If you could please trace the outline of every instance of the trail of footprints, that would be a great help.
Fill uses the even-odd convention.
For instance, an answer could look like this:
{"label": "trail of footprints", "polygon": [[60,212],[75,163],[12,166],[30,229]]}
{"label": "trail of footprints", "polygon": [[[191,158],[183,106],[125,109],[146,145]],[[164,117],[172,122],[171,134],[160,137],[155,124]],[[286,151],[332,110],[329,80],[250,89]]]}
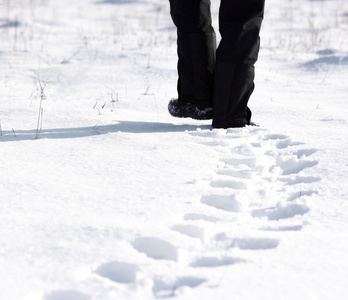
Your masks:
{"label": "trail of footprints", "polygon": [[[241,263],[253,263],[255,252],[270,251],[277,248],[281,241],[281,233],[301,231],[304,225],[304,215],[310,211],[310,205],[306,202],[318,192],[311,188],[311,184],[319,182],[320,178],[312,175],[310,169],[318,164],[317,160],[311,158],[317,149],[306,148],[304,144],[292,140],[286,135],[269,133],[266,129],[252,127],[244,129],[228,130],[199,131],[192,133],[202,144],[212,147],[222,156],[215,173],[209,183],[211,190],[209,194],[203,195],[199,201],[197,211],[185,214],[180,224],[175,224],[168,228],[169,232],[187,239],[187,245],[179,245],[168,240],[152,236],[134,238],[130,243],[132,250],[161,265],[160,271],[156,274],[152,274],[152,293],[157,299],[175,296],[187,288],[195,288],[203,284],[209,285],[209,270],[213,268],[226,267]],[[120,261],[104,263],[95,270],[95,274],[119,284],[137,284],[139,272],[146,272],[146,268],[151,269],[152,264],[144,266]],[[88,299],[85,295],[72,291],[58,291],[56,295],[63,292],[66,300]],[[192,275],[180,275],[183,271],[187,272],[188,267]],[[45,300],[59,299],[53,294]]]}

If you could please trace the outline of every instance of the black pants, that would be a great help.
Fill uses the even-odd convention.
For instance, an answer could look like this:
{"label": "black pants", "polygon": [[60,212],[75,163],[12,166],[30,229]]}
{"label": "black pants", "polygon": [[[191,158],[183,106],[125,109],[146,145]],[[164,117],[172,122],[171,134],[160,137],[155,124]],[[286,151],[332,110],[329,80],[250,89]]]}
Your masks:
{"label": "black pants", "polygon": [[251,112],[247,105],[254,88],[254,65],[257,60],[259,49],[259,34],[264,12],[264,0],[221,0],[219,15],[219,28],[222,39],[217,49],[215,33],[211,23],[210,0],[169,0],[172,18],[177,30],[178,58],[178,95],[181,100],[196,103],[213,103],[213,128],[227,128],[241,122],[250,125]]}

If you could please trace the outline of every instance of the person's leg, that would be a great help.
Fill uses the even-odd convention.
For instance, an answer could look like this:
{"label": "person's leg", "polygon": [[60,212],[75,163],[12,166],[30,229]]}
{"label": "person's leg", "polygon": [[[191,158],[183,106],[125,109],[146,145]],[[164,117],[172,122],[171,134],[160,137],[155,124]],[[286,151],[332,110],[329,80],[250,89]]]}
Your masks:
{"label": "person's leg", "polygon": [[215,34],[211,24],[210,0],[170,0],[170,10],[173,21],[177,29],[178,73],[178,96],[181,101],[192,103],[202,103],[211,105],[213,94],[213,74],[215,62],[215,49],[216,47]]}
{"label": "person's leg", "polygon": [[258,58],[259,46],[260,43],[259,34],[264,12],[264,0],[221,0],[219,16],[220,33],[222,38],[216,53],[215,82],[213,104],[213,128],[243,127],[250,124],[251,112],[247,105],[254,88],[254,65]]}

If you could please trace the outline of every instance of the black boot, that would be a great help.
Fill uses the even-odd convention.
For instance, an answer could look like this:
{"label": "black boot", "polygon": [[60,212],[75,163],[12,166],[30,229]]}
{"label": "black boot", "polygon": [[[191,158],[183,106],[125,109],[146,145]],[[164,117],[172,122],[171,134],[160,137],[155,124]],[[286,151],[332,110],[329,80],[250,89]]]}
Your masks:
{"label": "black boot", "polygon": [[169,102],[168,106],[168,110],[170,114],[174,117],[183,118],[190,118],[198,120],[207,120],[212,119],[212,107],[210,103],[192,103],[188,102],[178,99],[173,99]]}

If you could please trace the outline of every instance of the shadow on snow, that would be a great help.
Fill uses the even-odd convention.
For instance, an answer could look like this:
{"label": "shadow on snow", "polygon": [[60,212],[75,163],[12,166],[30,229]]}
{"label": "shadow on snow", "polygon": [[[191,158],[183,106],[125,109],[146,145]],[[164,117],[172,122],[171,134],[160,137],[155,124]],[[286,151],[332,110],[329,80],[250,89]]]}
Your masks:
{"label": "shadow on snow", "polygon": [[143,2],[145,1],[137,0],[100,0],[95,2],[97,4],[114,4],[118,5],[131,4],[136,3]]}
{"label": "shadow on snow", "polygon": [[[0,27],[1,29],[4,28],[13,28],[18,27],[22,24],[18,21],[9,20],[9,21],[4,22],[4,23],[0,23]],[[1,19],[0,21],[1,22]]]}
{"label": "shadow on snow", "polygon": [[344,56],[344,57],[332,55],[333,56],[326,56],[301,64],[301,68],[302,67],[310,71],[316,71],[327,68],[328,66],[337,65],[344,65],[348,64],[348,56]]}
{"label": "shadow on snow", "polygon": [[[169,123],[149,122],[117,121],[117,124],[109,125],[104,125],[92,127],[65,128],[49,129],[42,129],[39,135],[38,139],[66,139],[87,137],[104,134],[121,132],[124,133],[134,133],[138,134],[147,133],[184,132],[182,131],[194,131],[199,128],[204,129],[210,129],[211,125],[177,125]],[[0,142],[34,140],[36,135],[36,128],[31,130],[2,131],[4,132],[0,138]]]}

